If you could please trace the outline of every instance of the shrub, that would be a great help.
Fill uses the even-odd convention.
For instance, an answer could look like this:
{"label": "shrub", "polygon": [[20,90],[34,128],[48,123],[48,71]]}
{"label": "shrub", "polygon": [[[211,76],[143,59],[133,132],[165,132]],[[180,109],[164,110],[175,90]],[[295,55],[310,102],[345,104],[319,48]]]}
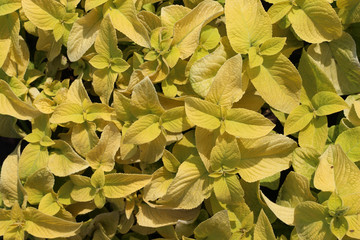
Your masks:
{"label": "shrub", "polygon": [[19,140],[17,147],[2,163],[0,181],[0,234],[5,240],[54,238],[61,239],[272,239],[360,239],[360,70],[356,46],[360,39],[360,2],[353,0],[252,0],[169,0],[0,0],[0,136]]}

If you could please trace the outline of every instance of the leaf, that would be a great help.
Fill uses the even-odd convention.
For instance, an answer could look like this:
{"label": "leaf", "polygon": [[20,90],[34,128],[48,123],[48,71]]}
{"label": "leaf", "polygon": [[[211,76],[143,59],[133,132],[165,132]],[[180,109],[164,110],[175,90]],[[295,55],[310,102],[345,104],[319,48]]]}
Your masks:
{"label": "leaf", "polygon": [[74,151],[69,144],[64,141],[60,140],[54,140],[55,145],[51,146],[49,159],[48,166],[50,170],[54,175],[62,177],[68,176],[75,173],[84,170],[90,165]]}
{"label": "leaf", "polygon": [[164,153],[162,158],[163,164],[165,169],[170,172],[175,173],[177,172],[178,168],[180,165],[180,163],[172,153],[167,150],[164,150]]}
{"label": "leaf", "polygon": [[164,110],[160,103],[154,86],[151,81],[148,77],[146,77],[135,86],[132,93],[131,100],[131,105],[135,107],[134,109],[131,109],[132,113],[137,117],[148,114],[154,114],[160,116],[164,111]]}
{"label": "leaf", "polygon": [[146,29],[139,20],[136,15],[136,11],[133,0],[125,0],[123,1],[118,1],[114,2],[114,6],[111,8],[109,10],[110,17],[113,25],[117,30],[121,32],[137,44],[143,47],[150,48],[150,40]]}
{"label": "leaf", "polygon": [[[14,12],[20,8],[21,8],[21,1],[19,0],[2,0],[0,4],[0,16],[1,16],[13,13]],[[1,67],[1,63],[0,65]]]}
{"label": "leaf", "polygon": [[254,182],[273,175],[276,173],[289,168],[293,152],[296,147],[296,143],[292,140],[282,135],[274,134],[269,134],[269,135],[256,139],[239,139],[238,141],[241,154],[241,160],[239,163],[239,168],[238,172],[243,179],[248,182]]}
{"label": "leaf", "polygon": [[292,207],[285,207],[272,202],[261,192],[262,199],[264,199],[265,203],[276,216],[278,218],[283,222],[288,225],[293,226],[294,224],[294,208]]}
{"label": "leaf", "polygon": [[151,182],[148,183],[144,188],[144,199],[146,202],[151,201],[155,201],[163,197],[166,193],[169,186],[175,177],[175,173],[170,172],[163,167],[162,167],[158,169],[152,174]]}
{"label": "leaf", "polygon": [[189,222],[195,220],[199,213],[199,208],[189,210],[185,210],[179,209],[180,210],[154,208],[142,203],[139,207],[139,212],[136,214],[137,222],[140,226],[155,228],[172,225],[177,223],[178,221],[182,221]]}
{"label": "leaf", "polygon": [[262,65],[263,61],[263,57],[259,55],[257,47],[251,47],[248,52],[249,67],[252,68],[258,67],[258,66]]}
{"label": "leaf", "polygon": [[343,24],[349,24],[353,23],[358,22],[360,21],[359,15],[360,7],[359,2],[355,0],[338,0],[336,3],[336,4],[339,9],[339,16],[341,19]]}
{"label": "leaf", "polygon": [[335,147],[331,145],[330,145],[320,157],[319,159],[320,161],[314,176],[314,186],[318,189],[322,190],[323,191],[328,191],[333,192],[335,189],[334,174],[333,163],[333,159],[337,157],[338,157],[338,155]]}
{"label": "leaf", "polygon": [[61,208],[57,201],[56,196],[54,193],[50,192],[43,197],[42,198],[39,204],[38,209],[40,211],[48,215],[53,216],[59,212]]}
{"label": "leaf", "polygon": [[244,138],[258,138],[266,135],[273,129],[275,125],[269,120],[260,114],[251,110],[240,108],[229,109],[226,113],[225,122],[224,120],[225,128],[226,132],[237,137]]}
{"label": "leaf", "polygon": [[70,175],[71,182],[72,182],[74,186],[71,192],[71,198],[76,201],[81,202],[87,202],[93,200],[95,196],[96,192],[96,190],[92,185],[89,177],[87,177],[80,175]]}
{"label": "leaf", "polygon": [[94,147],[95,147],[99,140],[98,136],[96,134],[96,127],[95,123],[91,123],[85,122],[84,123],[75,125],[72,129],[71,136],[71,141],[72,145],[77,152],[81,155],[84,156]]}
{"label": "leaf", "polygon": [[97,7],[105,3],[107,1],[105,0],[87,0],[85,3],[85,9],[87,12],[92,9]]}
{"label": "leaf", "polygon": [[269,15],[271,19],[271,23],[273,24],[278,22],[282,19],[289,13],[292,8],[292,6],[291,2],[286,0],[286,1],[277,2],[270,7],[267,12]]}
{"label": "leaf", "polygon": [[348,216],[345,216],[346,219],[348,223],[348,233],[347,231],[346,235],[352,238],[359,238],[360,230],[360,216],[358,215],[352,215]]}
{"label": "leaf", "polygon": [[36,237],[43,238],[48,238],[67,237],[74,236],[79,228],[81,227],[82,223],[79,223],[67,221],[60,218],[55,217],[47,215],[41,212],[34,208],[29,207],[24,211],[24,215],[26,220],[26,231],[32,235]]}
{"label": "leaf", "polygon": [[235,137],[232,136],[227,134],[222,134],[224,135],[221,135],[217,138],[215,146],[212,148],[209,161],[210,161],[211,169],[214,172],[222,170],[230,170],[238,167],[241,156],[239,148],[236,141]]}
{"label": "leaf", "polygon": [[54,124],[63,124],[68,122],[79,123],[79,124],[84,122],[83,108],[79,105],[74,103],[62,103],[56,107],[50,119],[50,122]]}
{"label": "leaf", "polygon": [[335,89],[323,70],[318,66],[313,58],[305,51],[303,51],[300,60],[298,69],[303,81],[303,86],[306,92],[307,97],[310,99],[317,93],[322,91],[326,91],[335,92]]}
{"label": "leaf", "polygon": [[295,133],[304,129],[311,121],[314,117],[314,114],[309,106],[305,105],[299,105],[292,110],[289,115],[285,122],[284,127],[284,135],[287,135]]}
{"label": "leaf", "polygon": [[240,202],[243,200],[244,192],[241,186],[239,181],[238,176],[234,175],[224,174],[219,177],[214,179],[213,188],[214,186],[214,192],[217,199],[221,202],[225,204],[235,204]]}
{"label": "leaf", "polygon": [[105,184],[103,188],[105,196],[108,198],[123,198],[141,189],[150,182],[151,178],[151,175],[139,174],[130,174],[116,173],[112,173],[114,174],[109,174],[105,175]]}
{"label": "leaf", "polygon": [[192,209],[198,207],[202,202],[205,198],[209,197],[208,194],[209,180],[207,175],[208,173],[205,167],[201,161],[199,157],[194,157],[187,160],[181,164],[175,177],[172,183],[171,183],[165,196],[156,203],[162,204],[168,207],[184,209]]}
{"label": "leaf", "polygon": [[190,12],[191,12],[191,9],[183,6],[181,5],[171,5],[161,8],[161,25],[170,29],[174,29],[173,28],[176,22],[183,18],[185,16]]}
{"label": "leaf", "polygon": [[0,114],[7,115],[9,115],[18,119],[23,120],[30,120],[37,117],[40,113],[37,109],[30,105],[20,100],[14,93],[11,89],[7,82],[3,81],[5,80],[0,80]]}
{"label": "leaf", "polygon": [[325,207],[315,202],[308,201],[299,204],[295,209],[295,221],[294,221],[297,233],[300,238],[309,239],[315,238],[316,239],[323,239],[336,240],[335,236],[331,233],[329,225],[326,220],[327,213]]}
{"label": "leaf", "polygon": [[207,101],[192,97],[187,97],[185,100],[185,108],[186,114],[190,121],[191,122],[196,125],[203,128],[212,130],[220,127],[221,111],[221,110],[220,106],[216,105],[213,103]]}
{"label": "leaf", "polygon": [[97,36],[99,30],[102,17],[101,13],[96,9],[95,9],[90,12],[77,20],[73,25],[70,31],[68,40],[67,45],[67,55],[72,62],[78,61],[85,53],[94,43]]}
{"label": "leaf", "polygon": [[351,161],[355,162],[359,161],[360,147],[357,143],[359,141],[358,139],[360,136],[360,127],[354,127],[356,128],[351,128],[341,133],[336,139],[336,140],[335,144],[339,144],[346,155]]}
{"label": "leaf", "polygon": [[300,131],[298,139],[299,139],[299,145],[302,147],[307,147],[317,149],[319,149],[319,151],[322,151],[324,147],[326,142],[328,129],[327,124],[327,120],[326,116],[322,116],[314,118],[313,118],[309,124],[301,131]]}
{"label": "leaf", "polygon": [[343,110],[347,108],[349,108],[346,102],[339,96],[335,93],[331,92],[321,91],[314,95],[311,100],[312,104],[313,105],[315,110],[315,114],[319,116],[324,116],[332,114]]}
{"label": "leaf", "polygon": [[226,0],[225,3],[226,28],[230,43],[235,52],[242,54],[246,54],[251,46],[259,46],[259,45],[272,37],[272,31],[271,22],[270,18],[263,8],[261,2],[257,0],[239,0],[241,1],[233,0]]}
{"label": "leaf", "polygon": [[48,147],[43,147],[39,144],[35,144],[29,143],[24,149],[20,157],[19,162],[19,175],[20,179],[25,179],[40,169],[45,168],[47,168],[49,159],[49,154],[47,148]]}
{"label": "leaf", "polygon": [[260,214],[257,221],[254,231],[254,240],[261,240],[263,239],[276,240],[276,238],[275,236],[270,222],[263,210],[261,210]]}
{"label": "leaf", "polygon": [[2,165],[0,177],[0,193],[2,196],[2,200],[5,206],[10,207],[17,203],[21,204],[23,200],[25,194],[26,194],[21,184],[19,179],[18,168],[18,148],[16,148],[4,161]]}
{"label": "leaf", "polygon": [[91,101],[85,88],[81,79],[77,79],[71,84],[67,93],[66,99],[66,103],[74,103],[83,106],[83,103],[86,102],[88,103],[91,102]]}
{"label": "leaf", "polygon": [[192,125],[189,120],[186,116],[185,109],[186,108],[182,106],[180,107],[175,107],[165,111],[161,116],[161,122],[162,122],[161,126],[167,130],[171,132],[177,133],[185,131],[193,127],[193,123]]}
{"label": "leaf", "polygon": [[289,114],[295,107],[299,105],[301,85],[302,80],[297,70],[294,66],[284,55],[280,54],[281,55],[269,56],[264,56],[264,62],[260,67],[252,69],[248,71],[251,81],[260,95],[269,105],[278,110]]}
{"label": "leaf", "polygon": [[296,148],[294,152],[293,160],[292,161],[292,165],[295,171],[296,172],[304,176],[309,180],[311,180],[312,179],[317,167],[319,163],[319,158],[320,154],[316,149],[308,148]]}
{"label": "leaf", "polygon": [[344,216],[337,218],[333,218],[330,223],[330,227],[331,231],[338,239],[342,239],[344,237],[348,230],[348,224],[346,219],[345,219]]}
{"label": "leaf", "polygon": [[294,6],[288,15],[289,22],[290,21],[295,32],[299,37],[305,41],[312,43],[320,43],[326,41],[330,41],[340,37],[342,33],[342,26],[340,20],[337,15],[335,11],[327,1],[323,0],[296,0],[297,8]]}
{"label": "leaf", "polygon": [[319,67],[326,74],[328,78],[332,83],[336,91],[340,95],[345,95],[357,93],[360,89],[360,86],[357,80],[360,75],[360,64],[356,52],[356,44],[353,38],[347,33],[343,33],[341,37],[328,43],[314,44],[309,47],[307,52]]}
{"label": "leaf", "polygon": [[205,25],[222,14],[223,12],[223,8],[218,2],[206,0],[200,3],[190,12],[181,19],[177,21],[174,27],[174,35],[172,45],[176,45],[180,51],[180,58],[185,59],[192,55],[199,43],[199,39],[201,30]]}
{"label": "leaf", "polygon": [[231,231],[228,213],[225,209],[216,213],[210,218],[202,222],[195,228],[194,233],[196,239],[221,240],[226,240],[230,239],[231,235]]}
{"label": "leaf", "polygon": [[150,114],[144,116],[140,118],[130,126],[130,127],[126,132],[124,139],[124,143],[127,144],[134,144],[138,145],[150,142],[151,141],[158,137],[161,132],[161,129],[159,123],[159,117],[155,115]]}
{"label": "leaf", "polygon": [[282,37],[274,37],[267,40],[261,45],[260,50],[260,54],[263,55],[269,56],[274,55],[280,52],[283,48],[286,42],[286,38]]}
{"label": "leaf", "polygon": [[52,173],[45,168],[41,169],[40,169],[30,176],[27,179],[24,185],[24,188],[28,195],[28,200],[30,204],[34,205],[38,204],[43,196],[52,190],[54,185],[55,179]]}
{"label": "leaf", "polygon": [[66,13],[65,7],[60,3],[54,0],[22,0],[22,6],[26,16],[35,26],[43,30],[53,30],[58,23],[60,23]]}
{"label": "leaf", "polygon": [[197,61],[191,66],[189,74],[189,81],[194,91],[200,96],[205,98],[209,91],[216,75],[218,71],[221,67],[226,61],[228,57],[228,55],[223,45],[222,44],[213,52],[205,56]]}
{"label": "leaf", "polygon": [[227,107],[232,105],[232,104],[240,99],[244,93],[244,88],[242,78],[242,58],[240,54],[239,54],[229,59],[222,65],[214,78],[208,93],[207,94],[205,99],[218,105]]}
{"label": "leaf", "polygon": [[114,169],[115,163],[115,156],[120,147],[121,134],[117,128],[114,124],[108,124],[104,129],[100,139],[96,146],[88,152],[86,156],[86,160],[93,169],[102,168],[106,173]]}
{"label": "leaf", "polygon": [[112,121],[113,119],[113,117],[114,109],[110,107],[106,104],[96,103],[94,103],[92,104],[86,108],[85,112],[86,114],[86,120],[91,122],[101,119],[105,121]]}

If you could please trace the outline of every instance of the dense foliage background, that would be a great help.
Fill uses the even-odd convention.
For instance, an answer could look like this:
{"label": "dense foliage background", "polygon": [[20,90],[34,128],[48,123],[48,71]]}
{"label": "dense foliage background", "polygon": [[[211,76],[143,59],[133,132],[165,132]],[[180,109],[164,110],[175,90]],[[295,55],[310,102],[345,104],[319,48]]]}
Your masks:
{"label": "dense foliage background", "polygon": [[0,235],[5,239],[42,239],[46,238],[69,239],[277,239],[360,239],[360,63],[358,58],[360,35],[360,2],[356,0],[169,0],[0,0],[0,158],[1,164],[0,187]]}

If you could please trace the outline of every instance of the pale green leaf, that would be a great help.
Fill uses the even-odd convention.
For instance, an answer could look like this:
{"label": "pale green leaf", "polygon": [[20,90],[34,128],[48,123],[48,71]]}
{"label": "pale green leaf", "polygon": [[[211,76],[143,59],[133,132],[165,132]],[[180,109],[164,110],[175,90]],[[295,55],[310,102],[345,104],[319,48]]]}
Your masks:
{"label": "pale green leaf", "polygon": [[110,63],[108,57],[107,57],[103,55],[97,54],[99,55],[96,55],[90,59],[89,63],[94,67],[97,69],[103,69],[109,67]]}
{"label": "pale green leaf", "polygon": [[96,190],[92,185],[89,177],[87,177],[79,175],[70,175],[71,182],[72,182],[74,186],[71,192],[71,198],[79,202],[87,202],[93,200],[96,193]]}
{"label": "pale green leaf", "polygon": [[321,239],[334,240],[337,238],[331,233],[329,224],[326,219],[327,214],[326,209],[324,206],[314,202],[307,201],[299,204],[295,209],[295,221],[294,221],[297,233],[300,238],[307,239]]}
{"label": "pale green leaf", "polygon": [[351,128],[341,133],[336,139],[336,140],[335,144],[339,144],[349,159],[353,161],[354,162],[356,162],[360,160],[360,148],[359,144],[357,144],[360,140],[360,127],[354,127],[356,128]]}
{"label": "pale green leaf", "polygon": [[90,150],[86,156],[86,160],[93,169],[101,168],[107,172],[111,171],[115,165],[115,156],[120,146],[121,135],[117,127],[113,124],[108,124],[104,129],[100,139],[98,143],[94,148]]}
{"label": "pale green leaf", "polygon": [[94,147],[95,147],[99,140],[99,139],[96,133],[96,127],[95,123],[91,123],[85,122],[81,124],[77,124],[72,128],[71,137],[71,141],[72,145],[77,152],[81,155],[84,156]]}
{"label": "pale green leaf", "polygon": [[25,179],[37,171],[42,168],[46,168],[48,167],[49,155],[47,147],[43,147],[39,144],[33,144],[31,143],[26,146],[21,155],[19,161],[19,175],[20,179]]}
{"label": "pale green leaf", "polygon": [[74,103],[62,103],[56,107],[50,119],[50,122],[56,124],[62,124],[70,122],[77,123],[83,123],[84,121],[83,109],[82,106]]}
{"label": "pale green leaf", "polygon": [[49,160],[48,165],[49,169],[54,175],[62,177],[68,176],[77,172],[81,171],[85,169],[89,166],[88,162],[87,162],[76,153],[69,144],[64,141],[60,140],[55,140],[55,145],[51,146]]}
{"label": "pale green leaf", "polygon": [[249,67],[252,68],[258,67],[258,66],[262,65],[264,59],[263,58],[263,57],[258,54],[258,47],[250,47],[250,48],[248,52]]}
{"label": "pale green leaf", "polygon": [[61,207],[57,202],[56,196],[54,193],[50,192],[43,197],[42,198],[39,204],[38,209],[40,211],[45,214],[53,216],[59,212],[61,208]]}
{"label": "pale green leaf", "polygon": [[155,115],[150,114],[139,118],[137,121],[132,124],[126,132],[124,138],[124,143],[127,144],[134,144],[138,145],[150,142],[159,136],[161,132],[161,129],[159,123],[159,117]]}
{"label": "pale green leaf", "polygon": [[295,171],[296,172],[304,176],[309,180],[311,180],[312,179],[317,167],[319,163],[319,156],[321,155],[316,149],[308,148],[296,148],[294,152],[292,163],[292,165]]}
{"label": "pale green leaf", "polygon": [[185,99],[185,108],[186,114],[190,121],[194,124],[200,127],[211,130],[216,129],[220,127],[221,111],[221,107],[213,103],[207,101],[192,97],[189,97]]}
{"label": "pale green leaf", "polygon": [[314,186],[318,189],[325,191],[333,192],[335,189],[333,160],[338,157],[338,153],[334,147],[335,146],[330,145],[322,155],[321,155],[319,159],[320,161],[314,176]]}
{"label": "pale green leaf", "polygon": [[260,214],[257,221],[254,231],[254,240],[261,240],[265,239],[270,240],[276,240],[276,238],[274,233],[270,222],[263,210],[261,210]]}
{"label": "pale green leaf", "polygon": [[96,70],[93,75],[93,80],[92,84],[96,93],[100,98],[102,102],[107,104],[109,101],[111,95],[114,88],[114,84],[118,75],[119,74],[113,71],[109,68],[105,68],[100,70]]}
{"label": "pale green leaf", "polygon": [[157,200],[162,197],[166,194],[168,188],[175,177],[175,173],[170,172],[163,167],[161,167],[152,174],[151,182],[144,187],[144,196],[143,196],[145,201],[153,201]]}
{"label": "pale green leaf", "polygon": [[115,110],[106,104],[94,103],[87,107],[85,111],[86,115],[85,119],[90,122],[95,121],[98,119],[101,119],[107,121],[112,121],[113,119],[114,111]]}
{"label": "pale green leaf", "polygon": [[226,29],[231,45],[236,52],[242,54],[246,54],[251,46],[259,46],[259,45],[272,37],[272,32],[271,21],[269,15],[265,11],[260,1],[258,0],[226,0],[225,3]]}
{"label": "pale green leaf", "polygon": [[[93,187],[98,190],[103,188],[105,184],[105,176],[104,171],[100,168],[98,168],[92,175],[90,179],[90,182]],[[97,191],[96,196],[98,193]]]}
{"label": "pale green leaf", "polygon": [[293,140],[282,135],[274,134],[270,134],[255,140],[249,139],[239,139],[238,141],[241,154],[241,160],[239,163],[239,167],[238,171],[243,179],[248,182],[254,182],[273,175],[290,167],[290,162],[292,158],[292,153],[298,145]]}
{"label": "pale green leaf", "polygon": [[299,105],[300,97],[301,83],[302,81],[299,73],[293,64],[284,55],[280,54],[281,55],[269,56],[264,56],[264,61],[261,66],[250,70],[249,74],[251,81],[262,98],[271,106],[276,109],[289,114],[295,107]]}
{"label": "pale green leaf", "polygon": [[[93,44],[94,43],[99,30],[102,17],[101,13],[96,9],[95,9],[90,12],[77,20],[73,25],[69,34],[67,45],[67,54],[69,58],[72,62],[78,61]],[[88,3],[88,1],[85,2]]]}
{"label": "pale green leaf", "polygon": [[346,102],[339,96],[336,93],[324,91],[322,91],[317,93],[311,98],[311,102],[315,110],[315,114],[319,116],[324,116],[332,114],[343,110],[347,108],[349,108]]}
{"label": "pale green leaf", "polygon": [[274,55],[280,52],[283,48],[286,42],[286,38],[282,37],[274,37],[272,38],[267,40],[261,45],[260,50],[260,54],[263,55]]}
{"label": "pale green leaf", "polygon": [[262,115],[256,112],[242,108],[235,108],[227,110],[225,119],[224,124],[225,122],[225,129],[228,133],[237,137],[244,138],[258,138],[266,135],[273,129],[275,125],[269,120]]}
{"label": "pale green leaf", "polygon": [[40,169],[30,176],[27,179],[24,185],[24,189],[26,190],[28,197],[28,202],[33,205],[34,205],[38,204],[43,196],[52,190],[54,185],[55,179],[52,173],[45,168],[41,169]]}
{"label": "pale green leaf", "polygon": [[288,18],[292,25],[292,27],[298,36],[305,41],[312,43],[320,43],[326,41],[330,41],[340,37],[342,33],[342,26],[340,20],[335,11],[327,1],[323,0],[294,0],[298,7],[293,7],[289,13]]}
{"label": "pale green leaf", "polygon": [[295,133],[302,130],[303,129],[309,124],[314,117],[314,114],[309,106],[305,105],[299,105],[292,110],[286,120],[284,126],[284,134],[287,135]]}
{"label": "pale green leaf", "polygon": [[241,98],[244,93],[244,89],[242,77],[242,58],[240,54],[239,54],[229,59],[222,65],[214,78],[208,93],[207,94],[205,99],[218,105],[223,106],[231,106],[235,102],[236,102]]}
{"label": "pale green leaf", "polygon": [[342,239],[344,237],[348,230],[348,223],[345,217],[343,216],[340,217],[331,219],[330,226],[331,231],[338,239]]}
{"label": "pale green leaf", "polygon": [[105,184],[103,188],[105,196],[108,198],[123,198],[141,189],[150,182],[151,178],[151,175],[141,174],[131,174],[116,173],[112,174],[109,174],[105,175]]}
{"label": "pale green leaf", "polygon": [[327,120],[326,116],[322,116],[314,118],[313,118],[309,124],[302,130],[300,131],[299,136],[299,145],[302,147],[307,147],[317,149],[319,149],[319,151],[322,151],[325,145],[325,144],[328,134]]}
{"label": "pale green leaf", "polygon": [[232,175],[224,174],[219,177],[214,179],[213,188],[216,198],[221,202],[227,204],[235,204],[240,202],[243,200],[244,192],[240,184],[239,179],[237,175]]}
{"label": "pale green leaf", "polygon": [[219,30],[215,27],[208,25],[202,29],[200,37],[200,47],[204,49],[209,50],[213,49],[219,44],[221,36],[220,35]]}
{"label": "pale green leaf", "polygon": [[26,16],[34,25],[41,29],[46,30],[53,30],[57,24],[61,21],[66,13],[65,6],[55,0],[22,0],[22,6]]}
{"label": "pale green leaf", "polygon": [[180,163],[172,153],[167,150],[164,150],[163,156],[162,159],[164,167],[167,171],[174,173],[176,173],[180,165]]}
{"label": "pale green leaf", "polygon": [[231,235],[231,230],[228,213],[225,209],[216,213],[210,218],[200,223],[194,230],[194,234],[197,240],[198,239],[219,240],[226,240],[230,239]]}
{"label": "pale green leaf", "polygon": [[269,8],[267,12],[269,15],[271,19],[271,23],[273,24],[278,22],[282,19],[289,13],[292,8],[290,1],[286,0],[285,1],[277,3],[273,5]]}

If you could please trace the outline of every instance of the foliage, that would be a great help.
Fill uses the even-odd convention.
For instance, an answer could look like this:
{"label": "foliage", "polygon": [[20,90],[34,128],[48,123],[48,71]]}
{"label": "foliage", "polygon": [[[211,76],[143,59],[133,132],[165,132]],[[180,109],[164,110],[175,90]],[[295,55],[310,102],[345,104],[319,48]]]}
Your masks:
{"label": "foliage", "polygon": [[357,45],[360,40],[360,4],[358,0],[168,0],[0,0],[0,136],[20,139],[20,144],[2,163],[0,179],[0,235],[5,239],[169,239],[255,239],[292,239],[360,239],[360,66]]}

